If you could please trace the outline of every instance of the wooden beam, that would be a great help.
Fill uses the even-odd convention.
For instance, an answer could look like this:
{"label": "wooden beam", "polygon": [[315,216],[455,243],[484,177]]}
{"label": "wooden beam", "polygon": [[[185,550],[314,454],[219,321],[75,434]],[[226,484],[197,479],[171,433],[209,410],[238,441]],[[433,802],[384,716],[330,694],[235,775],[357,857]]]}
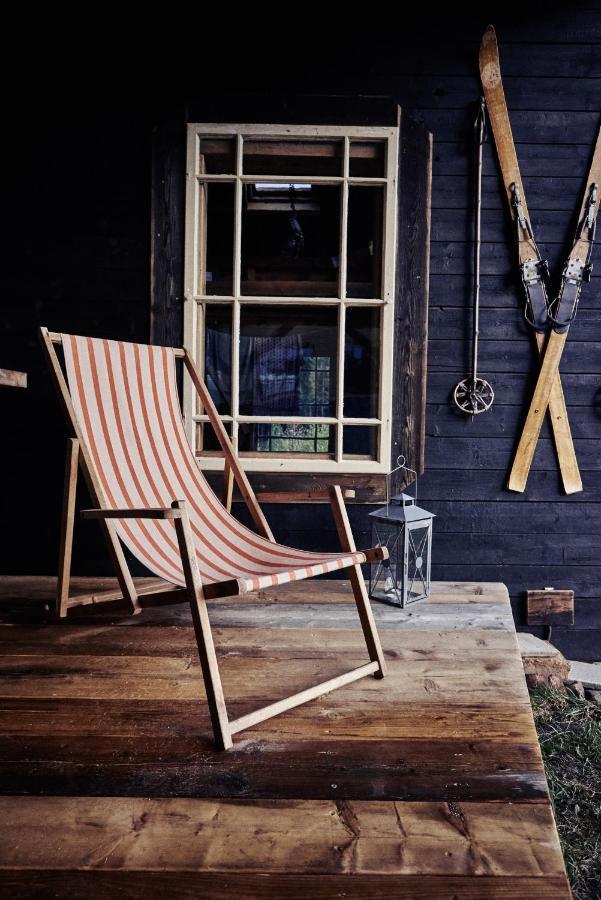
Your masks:
{"label": "wooden beam", "polygon": [[[280,503],[311,502],[330,503],[331,498],[329,489],[321,490],[297,491],[267,492],[256,493],[257,501],[261,503]],[[355,489],[342,489],[342,495],[344,499],[354,499],[356,495]]]}
{"label": "wooden beam", "polygon": [[184,199],[185,187],[185,116],[184,103],[173,107],[163,119],[154,127],[152,137],[151,191],[150,315],[150,343],[168,346],[181,346],[183,338]]}
{"label": "wooden beam", "polygon": [[[394,344],[391,457],[393,463],[401,454],[405,456],[408,466],[420,475],[424,472],[428,322],[430,214],[432,171],[432,135],[407,115],[399,110],[400,130],[397,229],[397,252],[395,284]],[[408,484],[397,472],[392,482],[393,494]]]}
{"label": "wooden beam", "polygon": [[6,387],[25,388],[27,387],[27,374],[23,372],[0,368],[0,386]]}

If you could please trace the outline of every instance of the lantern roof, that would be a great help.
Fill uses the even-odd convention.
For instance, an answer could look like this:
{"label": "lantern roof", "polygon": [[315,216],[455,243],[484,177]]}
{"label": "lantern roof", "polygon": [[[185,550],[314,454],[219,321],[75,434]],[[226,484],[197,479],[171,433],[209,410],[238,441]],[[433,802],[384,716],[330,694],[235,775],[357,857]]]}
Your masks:
{"label": "lantern roof", "polygon": [[435,515],[428,511],[415,505],[415,498],[405,493],[401,493],[392,497],[389,504],[370,513],[369,516],[377,520],[403,523],[404,522],[429,521],[433,519]]}

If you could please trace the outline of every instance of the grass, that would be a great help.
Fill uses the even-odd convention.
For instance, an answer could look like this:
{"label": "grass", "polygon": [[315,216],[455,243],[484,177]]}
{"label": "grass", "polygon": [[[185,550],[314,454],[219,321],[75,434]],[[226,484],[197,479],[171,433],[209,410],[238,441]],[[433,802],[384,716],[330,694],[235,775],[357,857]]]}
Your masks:
{"label": "grass", "polygon": [[541,687],[531,690],[531,701],[568,874],[575,900],[601,900],[601,706],[579,698],[570,692]]}

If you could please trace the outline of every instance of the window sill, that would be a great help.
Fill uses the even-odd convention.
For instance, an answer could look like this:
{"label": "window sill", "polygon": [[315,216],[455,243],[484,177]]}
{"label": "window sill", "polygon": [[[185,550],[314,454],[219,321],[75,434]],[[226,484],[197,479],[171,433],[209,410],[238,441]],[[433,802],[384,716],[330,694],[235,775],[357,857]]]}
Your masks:
{"label": "window sill", "polygon": [[[313,473],[270,473],[247,472],[251,485],[256,492],[277,492],[282,491],[307,492],[324,489],[331,483],[339,484],[341,488],[355,490],[356,494],[355,498],[346,501],[347,504],[374,504],[386,502],[385,474],[357,474],[334,472],[326,476]],[[223,489],[223,477],[221,472],[208,472],[204,472],[211,486],[220,497]],[[235,490],[234,503],[243,500]],[[298,501],[305,503],[314,503],[317,501]]]}

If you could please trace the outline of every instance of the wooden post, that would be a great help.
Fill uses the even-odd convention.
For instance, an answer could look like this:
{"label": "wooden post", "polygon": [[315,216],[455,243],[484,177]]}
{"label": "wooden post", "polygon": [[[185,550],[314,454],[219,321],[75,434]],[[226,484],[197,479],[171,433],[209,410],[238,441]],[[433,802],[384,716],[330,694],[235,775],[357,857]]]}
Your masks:
{"label": "wooden post", "polygon": [[171,507],[180,511],[182,515],[174,521],[192,614],[194,628],[210,713],[216,743],[219,749],[227,750],[233,745],[218,665],[194,544],[192,532],[187,512],[185,501],[174,501]]}
{"label": "wooden post", "polygon": [[[375,678],[383,678],[387,672],[383,653],[374,620],[361,567],[357,564],[349,568],[350,579],[363,632],[371,661],[378,661],[379,667],[374,673]],[[331,505],[342,550],[350,552],[356,552],[356,547],[341,490],[340,485],[331,485],[329,489]]]}
{"label": "wooden post", "polygon": [[67,456],[65,474],[59,552],[57,593],[56,600],[56,613],[59,618],[65,618],[67,613],[72,555],[76,492],[79,460],[79,441],[73,437],[67,440]]}

